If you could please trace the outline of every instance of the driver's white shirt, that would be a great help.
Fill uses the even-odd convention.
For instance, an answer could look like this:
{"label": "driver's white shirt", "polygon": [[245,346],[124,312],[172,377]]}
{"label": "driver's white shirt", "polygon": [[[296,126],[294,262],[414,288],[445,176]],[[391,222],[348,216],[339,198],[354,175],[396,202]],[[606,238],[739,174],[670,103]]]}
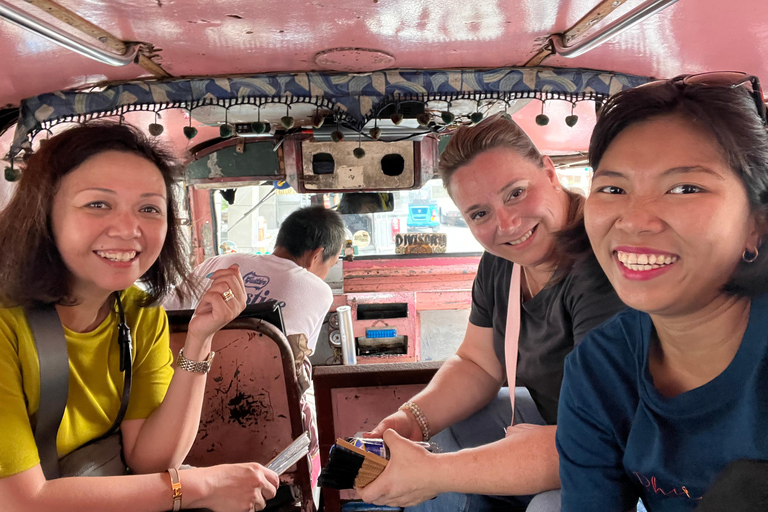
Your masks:
{"label": "driver's white shirt", "polygon": [[197,306],[200,297],[208,288],[206,276],[216,270],[227,268],[234,264],[239,264],[248,296],[247,304],[256,304],[272,299],[276,300],[280,303],[287,335],[302,333],[307,336],[309,349],[314,350],[323,320],[332,304],[333,296],[331,289],[322,279],[290,260],[272,255],[256,255],[244,253],[231,253],[210,258],[194,269],[189,278],[193,282],[201,282],[200,294],[193,296],[189,285],[182,285],[187,296],[182,304],[173,292],[167,297],[163,304],[165,310],[193,309]]}

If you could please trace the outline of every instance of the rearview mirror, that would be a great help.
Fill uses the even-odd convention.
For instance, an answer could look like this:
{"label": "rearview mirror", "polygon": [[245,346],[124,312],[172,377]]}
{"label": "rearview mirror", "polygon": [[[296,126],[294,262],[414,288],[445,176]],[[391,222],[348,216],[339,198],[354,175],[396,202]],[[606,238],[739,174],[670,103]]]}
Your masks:
{"label": "rearview mirror", "polygon": [[394,197],[392,192],[385,192],[383,193],[343,193],[341,200],[337,208],[337,212],[341,214],[359,214],[385,212],[389,212],[393,211],[394,205]]}

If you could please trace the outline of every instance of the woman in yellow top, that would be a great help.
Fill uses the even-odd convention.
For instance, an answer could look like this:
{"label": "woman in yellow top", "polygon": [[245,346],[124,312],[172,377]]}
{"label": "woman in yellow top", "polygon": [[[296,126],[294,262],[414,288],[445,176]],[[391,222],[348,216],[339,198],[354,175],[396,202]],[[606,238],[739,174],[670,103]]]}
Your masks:
{"label": "woman in yellow top", "polygon": [[[179,468],[196,436],[206,380],[205,365],[194,365],[209,358],[212,336],[245,308],[245,292],[237,266],[213,273],[213,285],[203,297],[191,321],[177,372],[172,371],[167,316],[157,304],[186,268],[174,205],[173,183],[178,170],[166,153],[152,145],[137,129],[112,123],[95,123],[71,129],[48,140],[30,159],[10,202],[0,215],[0,394],[0,490],[5,512],[91,510],[160,511],[176,509],[169,468]],[[133,475],[108,477],[67,477],[45,480],[32,428],[39,404],[40,377],[37,350],[24,309],[43,304],[53,304],[64,329],[70,363],[69,390],[66,409],[57,436],[58,457],[63,457],[109,430],[120,409],[123,378],[119,368],[117,294],[134,339],[133,381],[128,408],[120,426],[123,458]],[[277,474],[253,463],[180,470],[182,508],[207,508],[222,512],[258,510],[276,493]],[[140,280],[146,293],[133,285]]]}

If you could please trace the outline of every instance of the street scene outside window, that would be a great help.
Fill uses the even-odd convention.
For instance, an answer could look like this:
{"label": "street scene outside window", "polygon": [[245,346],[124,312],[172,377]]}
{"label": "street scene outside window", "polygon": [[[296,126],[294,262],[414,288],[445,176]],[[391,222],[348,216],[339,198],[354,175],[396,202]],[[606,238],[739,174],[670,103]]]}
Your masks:
{"label": "street scene outside window", "polygon": [[[399,233],[442,233],[446,235],[446,254],[481,253],[483,248],[473,237],[463,217],[439,179],[431,179],[419,190],[393,191],[394,205],[392,211],[352,214],[342,214],[348,238],[352,243],[355,256],[380,256],[396,254],[395,236]],[[343,194],[300,194],[282,182],[218,190],[213,196],[217,219],[218,253],[243,252],[258,254],[270,254],[274,248],[275,238],[283,220],[296,209],[314,204],[322,204],[328,208],[338,208]],[[585,195],[589,189],[590,168],[574,168],[558,172],[563,186]]]}

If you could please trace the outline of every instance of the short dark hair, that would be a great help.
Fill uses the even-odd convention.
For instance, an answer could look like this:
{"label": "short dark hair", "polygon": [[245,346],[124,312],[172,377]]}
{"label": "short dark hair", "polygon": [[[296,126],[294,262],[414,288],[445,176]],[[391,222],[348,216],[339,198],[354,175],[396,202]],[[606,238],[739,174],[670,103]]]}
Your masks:
{"label": "short dark hair", "polygon": [[73,304],[76,299],[70,295],[70,273],[63,261],[54,240],[51,220],[53,200],[59,188],[61,179],[91,157],[107,151],[115,151],[133,154],[144,158],[156,166],[163,176],[167,195],[167,236],[158,258],[140,280],[147,290],[142,306],[158,303],[179,279],[188,273],[188,264],[183,241],[177,221],[174,181],[181,176],[181,170],[170,152],[150,141],[139,129],[129,125],[101,121],[84,124],[67,130],[41,143],[40,148],[29,159],[12,197],[0,215],[0,299],[4,306],[34,306],[40,304]]}
{"label": "short dark hair", "polygon": [[[589,156],[591,168],[596,169],[610,144],[625,129],[631,125],[657,117],[672,115],[679,115],[689,122],[712,135],[719,143],[724,159],[743,184],[753,212],[758,212],[764,219],[768,219],[768,130],[756,110],[754,100],[745,87],[728,87],[699,84],[685,84],[681,81],[673,79],[623,91],[610,98],[601,109],[590,141]],[[752,263],[740,262],[724,289],[730,293],[745,296],[754,296],[768,291],[768,240],[761,240],[758,259]]]}
{"label": "short dark hair", "polygon": [[286,249],[290,255],[299,258],[309,251],[313,251],[319,248],[323,248],[323,261],[327,261],[340,253],[345,236],[345,230],[343,222],[339,214],[322,206],[317,205],[299,209],[290,214],[282,223],[278,233],[275,245]]}

